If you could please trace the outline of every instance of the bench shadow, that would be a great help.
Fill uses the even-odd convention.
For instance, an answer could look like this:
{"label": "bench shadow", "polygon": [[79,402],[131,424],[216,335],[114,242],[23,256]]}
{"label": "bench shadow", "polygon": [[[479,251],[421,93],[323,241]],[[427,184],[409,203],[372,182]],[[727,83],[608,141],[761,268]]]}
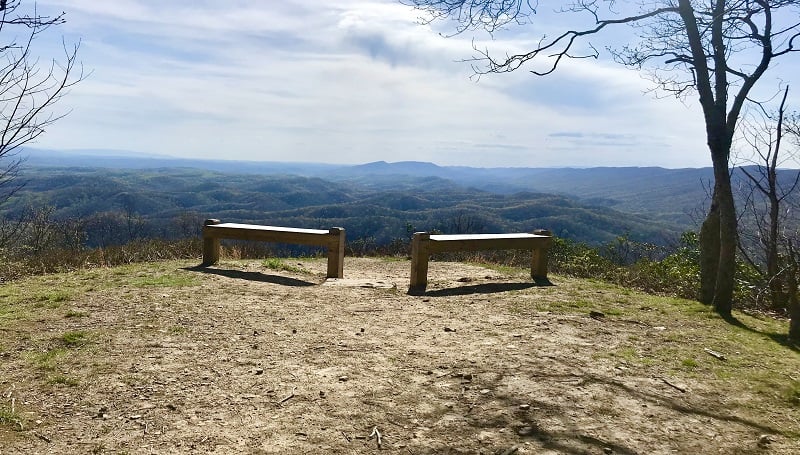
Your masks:
{"label": "bench shadow", "polygon": [[193,267],[186,267],[185,270],[204,273],[213,274],[230,278],[269,283],[285,286],[297,287],[314,286],[318,284],[316,283],[298,279],[276,275],[270,275],[259,272],[246,271],[227,269],[210,268],[199,266]]}
{"label": "bench shadow", "polygon": [[422,295],[434,297],[454,296],[476,294],[487,294],[528,289],[533,287],[554,286],[550,281],[546,280],[537,280],[532,282],[514,283],[489,283],[441,289],[430,291],[424,291],[409,289],[408,293],[411,295]]}

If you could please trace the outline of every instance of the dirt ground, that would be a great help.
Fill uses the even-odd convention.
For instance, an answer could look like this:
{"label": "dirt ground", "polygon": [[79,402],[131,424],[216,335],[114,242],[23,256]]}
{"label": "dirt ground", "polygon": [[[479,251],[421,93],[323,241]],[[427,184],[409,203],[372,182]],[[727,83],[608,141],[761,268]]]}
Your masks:
{"label": "dirt ground", "polygon": [[[800,453],[800,442],[780,433],[768,415],[731,412],[720,397],[698,375],[665,379],[659,366],[625,361],[612,353],[649,342],[665,328],[624,318],[554,310],[543,303],[609,298],[575,280],[553,277],[553,286],[534,286],[519,275],[460,263],[431,263],[428,293],[418,296],[407,295],[409,261],[347,258],[344,280],[324,280],[325,261],[285,259],[292,270],[268,270],[257,261],[228,261],[204,271],[177,264],[174,273],[196,280],[188,285],[99,288],[72,299],[67,306],[77,317],[47,317],[0,333],[5,336],[16,331],[18,341],[0,346],[0,393],[25,417],[23,430],[0,429],[0,454],[134,453],[139,454],[274,453],[615,454]],[[41,377],[54,374],[30,368],[30,350],[46,350],[58,334],[77,329],[90,334],[87,344],[70,352],[54,371],[76,380],[73,385],[42,385]]]}

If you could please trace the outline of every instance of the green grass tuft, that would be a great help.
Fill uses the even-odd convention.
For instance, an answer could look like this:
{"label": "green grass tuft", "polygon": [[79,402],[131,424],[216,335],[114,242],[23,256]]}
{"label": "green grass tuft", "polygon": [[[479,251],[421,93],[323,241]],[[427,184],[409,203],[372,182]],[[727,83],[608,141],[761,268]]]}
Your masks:
{"label": "green grass tuft", "polygon": [[279,271],[285,271],[293,273],[302,273],[306,271],[301,268],[286,264],[284,261],[278,258],[269,258],[262,261],[262,266],[269,269]]}
{"label": "green grass tuft", "polygon": [[71,378],[65,375],[59,374],[57,375],[53,375],[48,378],[47,382],[51,384],[64,385],[71,387],[75,387],[79,385],[79,381],[77,379]]}
{"label": "green grass tuft", "polygon": [[783,395],[787,402],[788,402],[796,407],[800,407],[800,381],[795,380],[791,380],[785,390]]}
{"label": "green grass tuft", "polygon": [[65,315],[65,318],[78,318],[87,317],[88,313],[76,310],[68,310]]}
{"label": "green grass tuft", "polygon": [[68,352],[62,348],[56,348],[44,352],[34,353],[29,355],[29,359],[39,368],[45,370],[54,370],[56,367],[61,357]]}
{"label": "green grass tuft", "polygon": [[697,362],[694,358],[686,358],[681,361],[681,365],[686,369],[691,371],[692,370],[693,370],[699,366]]}
{"label": "green grass tuft", "polygon": [[0,404],[0,425],[12,427],[13,429],[21,431],[24,429],[22,416],[13,408],[13,405]]}
{"label": "green grass tuft", "polygon": [[63,334],[60,339],[63,343],[69,347],[75,347],[83,345],[88,341],[89,332],[83,331],[71,331]]}

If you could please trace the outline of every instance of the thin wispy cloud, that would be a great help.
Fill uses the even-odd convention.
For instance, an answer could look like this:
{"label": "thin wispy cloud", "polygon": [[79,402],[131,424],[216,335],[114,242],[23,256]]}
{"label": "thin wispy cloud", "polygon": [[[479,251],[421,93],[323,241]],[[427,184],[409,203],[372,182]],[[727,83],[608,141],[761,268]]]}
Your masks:
{"label": "thin wispy cloud", "polygon": [[[73,112],[42,136],[38,147],[123,149],[185,157],[353,163],[408,160],[479,166],[658,165],[672,167],[708,165],[701,115],[693,103],[654,99],[641,75],[606,61],[573,60],[549,78],[537,78],[524,71],[502,75],[487,75],[476,81],[466,60],[475,54],[473,45],[509,53],[523,48],[541,36],[530,27],[514,28],[492,37],[476,34],[441,37],[448,24],[420,25],[417,12],[393,0],[275,1],[240,0],[233,2],[174,0],[167,2],[143,1],[39,0],[39,9],[67,12],[67,24],[60,28],[68,40],[81,40],[80,58],[92,74],[62,101]],[[576,132],[585,136],[569,137],[563,132]],[[62,43],[51,39],[54,50]]]}

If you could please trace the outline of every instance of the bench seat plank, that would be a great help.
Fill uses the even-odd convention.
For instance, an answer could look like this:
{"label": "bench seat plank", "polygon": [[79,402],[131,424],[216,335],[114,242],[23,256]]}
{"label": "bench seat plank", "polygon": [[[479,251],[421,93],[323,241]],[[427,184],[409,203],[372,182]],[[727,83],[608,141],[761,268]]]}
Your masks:
{"label": "bench seat plank", "polygon": [[523,239],[549,237],[546,236],[528,233],[510,233],[508,234],[431,234],[429,238],[433,241],[462,240],[472,240],[495,239]]}
{"label": "bench seat plank", "polygon": [[550,244],[552,240],[550,236],[522,233],[516,234],[480,234],[458,235],[430,235],[430,240],[429,249],[431,253],[442,252],[492,250],[523,249],[527,250],[532,249],[547,248]]}
{"label": "bench seat plank", "polygon": [[242,224],[236,223],[221,223],[216,225],[211,225],[212,229],[225,228],[255,230],[259,231],[263,230],[267,231],[288,232],[296,233],[323,234],[328,234],[329,230],[295,228],[275,226]]}
{"label": "bench seat plank", "polygon": [[316,246],[328,246],[330,242],[328,238],[329,230],[305,229],[282,227],[228,223],[221,224],[204,226],[204,234],[208,237],[218,237],[239,240],[246,240],[298,244]]}

